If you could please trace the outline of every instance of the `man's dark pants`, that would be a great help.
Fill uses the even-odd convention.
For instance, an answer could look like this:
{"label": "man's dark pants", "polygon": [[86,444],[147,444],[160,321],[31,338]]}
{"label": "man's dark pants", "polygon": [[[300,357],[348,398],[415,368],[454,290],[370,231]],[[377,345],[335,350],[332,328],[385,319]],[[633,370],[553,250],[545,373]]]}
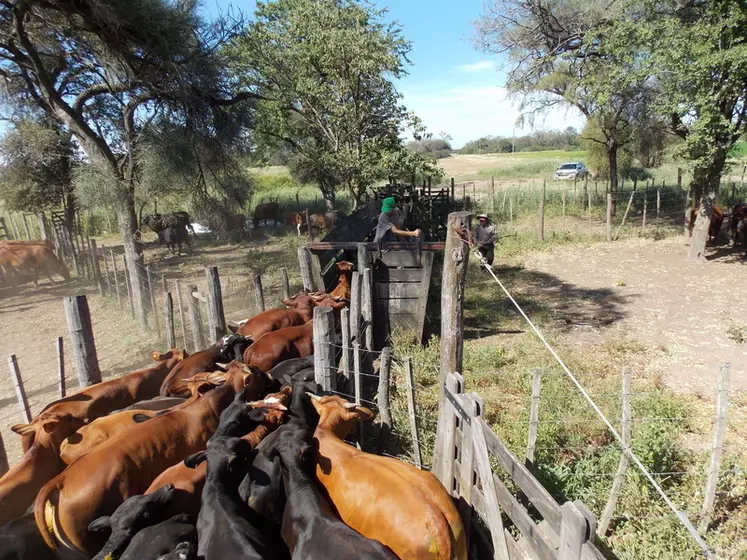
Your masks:
{"label": "man's dark pants", "polygon": [[480,254],[487,260],[488,264],[492,266],[494,259],[494,245],[486,245],[479,248]]}

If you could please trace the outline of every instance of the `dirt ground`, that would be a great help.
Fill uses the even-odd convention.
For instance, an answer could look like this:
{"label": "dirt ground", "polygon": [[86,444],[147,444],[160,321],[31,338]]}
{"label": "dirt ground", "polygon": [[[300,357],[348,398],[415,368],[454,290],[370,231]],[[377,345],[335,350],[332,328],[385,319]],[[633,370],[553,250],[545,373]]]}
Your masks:
{"label": "dirt ground", "polygon": [[[559,246],[550,252],[534,253],[524,259],[525,268],[557,277],[560,284],[546,287],[558,295],[557,306],[563,306],[563,293],[570,285],[575,290],[612,290],[615,296],[613,308],[592,306],[588,309],[564,310],[578,326],[577,335],[570,338],[580,345],[599,344],[606,340],[624,336],[659,346],[664,351],[647,366],[646,374],[662,374],[666,383],[677,391],[694,392],[710,396],[714,391],[721,362],[731,362],[731,385],[733,390],[747,390],[747,344],[739,344],[728,336],[729,327],[747,327],[747,300],[744,296],[747,262],[740,260],[741,253],[722,247],[712,251],[707,264],[688,263],[682,236],[658,241],[632,239],[609,244]],[[586,328],[584,318],[598,324],[601,328]]]}
{"label": "dirt ground", "polygon": [[[732,388],[747,390],[747,344],[738,344],[726,334],[730,326],[747,325],[747,300],[743,297],[747,265],[729,250],[717,250],[713,259],[704,266],[686,263],[681,237],[657,241],[633,239],[610,243],[563,245],[521,257],[526,270],[541,273],[534,277],[554,279],[528,287],[556,295],[557,317],[566,317],[571,327],[571,339],[582,346],[621,336],[660,345],[664,351],[640,373],[661,374],[674,389],[712,396],[720,362],[732,362]],[[70,355],[62,303],[63,295],[88,294],[100,364],[104,378],[125,373],[147,365],[149,350],[166,348],[164,341],[154,332],[142,333],[127,308],[120,309],[115,298],[100,298],[91,286],[82,281],[50,284],[46,279],[36,288],[27,283],[15,291],[0,290],[0,353],[5,363],[12,353],[17,356],[33,416],[58,395],[56,346],[57,336],[65,336],[67,392],[75,391],[77,383]],[[219,266],[223,288],[226,317],[237,321],[255,312],[251,272],[262,272],[267,307],[277,305],[280,296],[279,268],[287,266],[293,290],[299,288],[295,249],[305,241],[279,229],[252,233],[254,237],[240,244],[200,241],[193,256],[172,257],[162,250],[151,246],[145,254],[156,275],[165,275],[170,290],[178,277],[184,290],[188,284],[205,285],[204,266]],[[23,421],[7,365],[0,377],[0,431],[11,463],[20,457],[20,438],[9,430],[12,425]],[[605,305],[579,304],[578,297],[563,298],[569,290],[615,294]],[[102,239],[98,246],[114,247],[113,240]],[[177,341],[183,343],[177,316]],[[587,310],[577,305],[591,305]]]}

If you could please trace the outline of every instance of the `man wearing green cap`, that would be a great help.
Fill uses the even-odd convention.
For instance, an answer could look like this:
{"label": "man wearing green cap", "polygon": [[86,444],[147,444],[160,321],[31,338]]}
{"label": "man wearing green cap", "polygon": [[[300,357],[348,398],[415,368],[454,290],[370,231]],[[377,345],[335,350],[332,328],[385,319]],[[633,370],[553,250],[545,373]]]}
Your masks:
{"label": "man wearing green cap", "polygon": [[382,203],[382,210],[379,216],[375,235],[374,242],[397,242],[396,236],[405,237],[419,237],[422,230],[418,229],[412,232],[400,229],[393,223],[390,216],[395,206],[396,202],[394,197],[386,197]]}

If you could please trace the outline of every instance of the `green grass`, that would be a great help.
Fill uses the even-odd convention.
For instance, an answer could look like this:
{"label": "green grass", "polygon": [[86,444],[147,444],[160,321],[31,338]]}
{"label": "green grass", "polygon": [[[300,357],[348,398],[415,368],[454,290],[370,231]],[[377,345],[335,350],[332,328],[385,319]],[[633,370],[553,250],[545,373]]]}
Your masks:
{"label": "green grass", "polygon": [[747,141],[739,141],[735,143],[735,144],[728,154],[730,158],[743,158],[747,156]]}

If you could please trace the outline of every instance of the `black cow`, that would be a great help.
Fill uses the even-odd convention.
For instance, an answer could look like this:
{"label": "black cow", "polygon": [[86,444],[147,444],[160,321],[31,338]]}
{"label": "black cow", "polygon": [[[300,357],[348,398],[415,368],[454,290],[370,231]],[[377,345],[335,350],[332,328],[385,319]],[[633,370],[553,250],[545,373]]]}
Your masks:
{"label": "black cow", "polygon": [[160,522],[164,520],[167,509],[171,504],[175,496],[175,489],[172,485],[168,484],[151,494],[131,496],[118,507],[111,516],[103,516],[91,522],[88,528],[90,532],[111,532],[109,539],[93,560],[103,560],[108,557],[118,557],[127,547],[134,536],[144,528]]}
{"label": "black cow", "polygon": [[188,544],[197,545],[197,532],[195,526],[191,523],[189,515],[182,513],[174,516],[160,523],[143,529],[137,533],[118,560],[154,560],[162,555],[168,554],[180,545],[183,549]]}
{"label": "black cow", "polygon": [[170,226],[158,233],[159,245],[164,242],[173,254],[175,248],[177,248],[177,254],[181,255],[182,244],[186,243],[191,255],[192,253],[192,249],[187,229],[182,226]]}
{"label": "black cow", "polygon": [[24,515],[9,522],[0,529],[0,560],[57,560],[57,555],[47,546],[38,529],[32,510]]}
{"label": "black cow", "polygon": [[197,560],[197,546],[189,542],[183,542],[176,546],[174,550],[167,554],[158,558],[157,560]]}
{"label": "black cow", "polygon": [[152,215],[147,215],[143,217],[142,222],[150,227],[154,232],[158,233],[169,227],[182,227],[196,234],[191,224],[191,219],[188,213],[183,211],[178,211],[176,212],[161,214],[157,213]]}
{"label": "black cow", "polygon": [[223,560],[229,558],[240,558],[248,560],[274,560],[279,558],[270,541],[260,528],[263,520],[240,499],[237,489],[249,465],[249,460],[252,450],[248,441],[239,438],[213,437],[208,441],[207,452],[196,454],[185,459],[185,465],[194,467],[202,460],[207,459],[207,473],[202,495],[202,503],[197,522],[198,542],[198,554],[208,560]]}
{"label": "black cow", "polygon": [[[297,381],[301,381],[307,372],[305,370],[313,369],[314,365],[314,355],[301,358],[294,358],[283,361],[269,370],[268,375],[281,384],[286,384],[291,386]],[[300,375],[301,379],[297,379]]]}
{"label": "black cow", "polygon": [[311,475],[315,466],[314,454],[310,445],[313,433],[299,424],[285,430],[281,435],[273,451],[282,463],[283,483],[287,500],[282,519],[281,535],[291,551],[293,560],[346,560],[353,558],[360,560],[397,560],[390,549],[379,542],[365,537],[348,526],[337,517],[328,502],[319,492]]}

